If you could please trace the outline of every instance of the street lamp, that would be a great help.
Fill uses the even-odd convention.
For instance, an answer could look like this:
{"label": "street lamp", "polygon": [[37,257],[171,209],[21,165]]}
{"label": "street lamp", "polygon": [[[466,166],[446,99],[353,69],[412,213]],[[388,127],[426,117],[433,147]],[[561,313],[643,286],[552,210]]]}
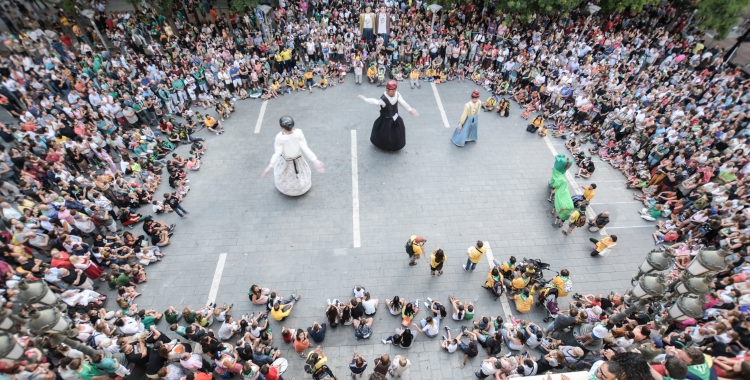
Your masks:
{"label": "street lamp", "polygon": [[87,9],[80,12],[82,15],[89,19],[102,43],[102,46],[104,51],[108,51],[108,47],[105,41],[105,40],[100,32],[93,19],[94,15],[95,15],[95,11],[90,9]]}
{"label": "street lamp", "polygon": [[14,315],[12,310],[7,308],[2,308],[0,311],[0,331],[9,333],[14,334],[20,332],[19,322],[24,322],[24,320]]}
{"label": "street lamp", "polygon": [[713,275],[708,275],[701,277],[693,277],[686,273],[682,273],[677,282],[675,282],[673,289],[673,297],[689,294],[698,295],[703,295],[708,293],[711,289],[711,284],[714,280]]}
{"label": "street lamp", "polygon": [[54,334],[58,334],[73,337],[77,335],[76,331],[71,329],[72,323],[68,317],[64,314],[60,308],[48,306],[39,306],[29,311],[29,318],[27,326],[31,334],[35,335]]}
{"label": "street lamp", "polygon": [[727,267],[726,257],[732,255],[732,252],[725,247],[720,250],[700,250],[695,259],[685,268],[685,272],[694,277],[701,276],[710,272],[719,272],[723,270]]}
{"label": "street lamp", "polygon": [[434,35],[434,26],[437,12],[439,12],[443,7],[437,4],[432,4],[427,7],[432,13],[432,17],[430,29],[430,36]]}
{"label": "street lamp", "polygon": [[635,285],[636,282],[645,274],[657,271],[663,271],[669,269],[673,263],[674,252],[671,249],[667,248],[665,249],[653,250],[649,252],[646,258],[639,268],[639,273],[631,279],[631,284]]}
{"label": "street lamp", "polygon": [[705,312],[703,305],[704,301],[703,296],[693,295],[684,295],[679,297],[675,303],[668,309],[668,320],[671,321],[681,322],[690,318],[697,319],[702,318]]}
{"label": "street lamp", "polygon": [[4,332],[0,334],[0,362],[2,362],[9,366],[12,366],[18,363],[24,356],[24,348],[9,334]]}
{"label": "street lamp", "polygon": [[18,287],[20,289],[19,296],[20,301],[31,305],[38,304],[49,306],[55,306],[58,302],[58,297],[48,286],[44,280],[29,281],[23,280],[19,282]]}
{"label": "street lamp", "polygon": [[666,277],[660,273],[648,274],[643,276],[638,280],[638,284],[633,288],[631,299],[633,303],[637,303],[639,301],[654,301],[660,299],[664,294],[666,290],[666,286],[664,284],[666,281]]}

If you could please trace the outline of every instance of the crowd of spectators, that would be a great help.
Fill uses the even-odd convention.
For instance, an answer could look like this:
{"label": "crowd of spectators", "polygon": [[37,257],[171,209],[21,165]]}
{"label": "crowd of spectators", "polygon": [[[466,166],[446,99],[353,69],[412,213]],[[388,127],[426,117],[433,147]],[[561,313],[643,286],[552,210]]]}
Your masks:
{"label": "crowd of spectators", "polygon": [[[641,11],[590,15],[580,7],[564,15],[538,16],[526,21],[477,2],[448,7],[434,17],[421,1],[374,4],[346,1],[280,1],[262,23],[252,10],[221,12],[206,1],[175,1],[172,15],[147,7],[137,12],[107,12],[105,3],[93,2],[94,23],[113,47],[104,50],[98,35],[81,14],[72,15],[39,2],[10,2],[0,16],[10,31],[2,37],[11,54],[0,58],[0,104],[17,119],[14,125],[0,125],[0,191],[2,198],[3,302],[23,317],[30,311],[14,302],[20,281],[44,280],[68,306],[81,344],[96,350],[95,354],[23,335],[15,337],[26,349],[27,361],[4,367],[3,377],[88,380],[126,375],[134,365],[144,366],[148,377],[173,380],[237,374],[249,379],[279,379],[278,355],[263,313],[232,320],[231,305],[160,312],[136,308],[137,284],[147,281],[146,266],[163,259],[173,226],[138,211],[144,205],[156,215],[172,211],[187,218],[180,202],[189,192],[187,171],[199,169],[206,147],[197,133],[205,129],[220,136],[238,98],[273,98],[295,91],[342,84],[350,71],[359,85],[363,72],[373,84],[387,76],[420,87],[419,81],[471,80],[492,93],[483,108],[508,117],[510,100],[520,104],[524,117],[534,116],[534,129],[563,139],[586,176],[595,176],[595,163],[605,162],[622,171],[644,205],[643,219],[658,222],[655,243],[667,243],[678,253],[677,268],[686,266],[703,247],[725,247],[733,251],[730,268],[716,278],[704,318],[662,327],[643,312],[616,319],[628,296],[581,296],[544,331],[523,321],[485,321],[479,330],[461,329],[471,347],[491,342],[490,355],[502,342],[517,354],[525,346],[544,349],[544,355],[494,356],[480,363],[479,377],[540,374],[551,369],[588,369],[598,379],[655,379],[663,374],[675,379],[748,378],[749,337],[747,272],[748,239],[748,84],[739,70],[724,63],[724,50],[706,46],[705,34],[667,2]],[[363,28],[360,15],[369,9],[387,15],[387,32],[374,34]],[[175,341],[156,327],[162,318],[188,342]],[[308,353],[316,367],[325,356],[319,348]],[[159,195],[165,166],[170,190]],[[274,318],[291,309],[281,298]],[[415,329],[436,335],[432,321]],[[186,159],[174,152],[178,145],[188,145]],[[359,354],[354,355],[355,369],[364,371]],[[216,320],[223,324],[216,334],[208,327]],[[241,338],[235,345],[225,342],[239,331]],[[109,301],[101,286],[106,283],[113,291]],[[128,231],[141,222],[144,234]],[[570,329],[584,333],[570,341]],[[301,342],[308,335],[287,333]]]}

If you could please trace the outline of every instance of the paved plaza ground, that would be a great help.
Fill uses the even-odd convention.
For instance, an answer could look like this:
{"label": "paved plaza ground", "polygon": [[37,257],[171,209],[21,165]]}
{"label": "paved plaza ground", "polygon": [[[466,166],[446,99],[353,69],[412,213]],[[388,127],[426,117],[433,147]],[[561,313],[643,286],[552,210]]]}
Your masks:
{"label": "paved plaza ground", "polygon": [[[591,258],[589,238],[601,236],[580,228],[567,237],[551,225],[551,205],[547,200],[554,150],[567,153],[562,140],[548,141],[525,131],[525,124],[515,103],[508,119],[482,111],[479,123],[479,141],[458,149],[449,139],[475,84],[450,82],[436,86],[451,128],[445,128],[433,88],[425,82],[419,90],[402,83],[399,89],[406,101],[421,114],[416,118],[401,110],[406,125],[407,146],[395,154],[381,151],[369,144],[370,129],[380,110],[356,98],[357,94],[378,98],[384,89],[367,84],[355,85],[350,74],[345,84],[324,91],[300,92],[269,101],[256,134],[262,100],[237,101],[235,114],[223,124],[228,131],[219,137],[202,130],[208,148],[201,171],[189,173],[191,191],[182,205],[191,213],[185,221],[172,214],[163,218],[178,225],[163,262],[148,267],[148,282],[139,287],[138,307],[163,311],[169,306],[200,308],[211,298],[218,304],[234,304],[234,316],[263,311],[249,302],[246,292],[252,283],[271,288],[288,297],[293,291],[303,296],[285,323],[270,322],[275,333],[280,334],[281,327],[306,328],[315,321],[324,322],[325,299],[349,300],[352,286],[360,284],[381,301],[370,340],[357,341],[349,325],[329,331],[322,347],[337,378],[350,376],[347,366],[354,348],[370,362],[382,353],[406,355],[413,364],[405,377],[417,380],[471,378],[482,358],[475,358],[461,371],[461,355],[441,352],[439,339],[420,335],[409,351],[384,345],[379,342],[400,325],[400,320],[391,316],[382,304],[396,294],[409,300],[432,298],[448,305],[448,294],[469,302],[476,298],[477,317],[503,315],[515,312],[481,288],[490,265],[484,259],[473,274],[463,271],[466,248],[480,239],[489,243],[493,257],[505,261],[509,256],[538,258],[551,264],[554,270],[570,269],[576,293],[624,292],[637,266],[652,247],[653,224],[638,218],[639,205],[622,183],[624,176],[599,160],[592,180],[578,181],[579,185],[595,182],[599,188],[591,206],[596,212],[609,211],[613,214],[607,233],[619,235],[618,246],[608,258]],[[313,173],[313,188],[306,195],[293,199],[276,191],[272,177],[259,178],[273,152],[273,142],[281,115],[293,116],[315,154],[325,163],[325,174]],[[430,276],[428,259],[410,267],[402,245],[414,233],[427,238],[426,251],[432,251],[438,243],[448,257],[443,276]],[[291,364],[284,378],[310,378],[302,372],[303,361],[288,344],[278,343]],[[361,247],[355,247],[352,148],[355,143]],[[523,317],[540,323],[540,309]],[[442,324],[459,329],[452,320]],[[186,156],[185,146],[177,151]],[[489,95],[482,89],[482,100]]]}

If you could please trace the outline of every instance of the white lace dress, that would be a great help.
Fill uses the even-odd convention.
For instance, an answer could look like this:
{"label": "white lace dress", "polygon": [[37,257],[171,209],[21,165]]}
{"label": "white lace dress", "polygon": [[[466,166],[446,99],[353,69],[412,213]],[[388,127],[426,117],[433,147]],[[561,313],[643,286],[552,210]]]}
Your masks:
{"label": "white lace dress", "polygon": [[311,187],[311,171],[309,166],[302,155],[303,152],[311,161],[318,160],[316,156],[309,148],[302,131],[298,129],[294,129],[291,134],[287,134],[282,131],[277,134],[275,140],[275,151],[271,159],[270,166],[274,167],[274,178],[277,189],[282,193],[289,196],[299,196],[305,194]]}

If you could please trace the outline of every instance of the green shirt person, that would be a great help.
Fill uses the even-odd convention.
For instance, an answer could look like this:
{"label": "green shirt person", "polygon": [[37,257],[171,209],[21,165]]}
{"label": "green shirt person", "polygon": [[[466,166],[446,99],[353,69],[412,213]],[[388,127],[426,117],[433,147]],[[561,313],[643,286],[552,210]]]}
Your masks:
{"label": "green shirt person", "polygon": [[176,79],[172,81],[172,86],[176,91],[180,91],[184,89],[185,85],[183,80],[179,78],[176,78]]}

